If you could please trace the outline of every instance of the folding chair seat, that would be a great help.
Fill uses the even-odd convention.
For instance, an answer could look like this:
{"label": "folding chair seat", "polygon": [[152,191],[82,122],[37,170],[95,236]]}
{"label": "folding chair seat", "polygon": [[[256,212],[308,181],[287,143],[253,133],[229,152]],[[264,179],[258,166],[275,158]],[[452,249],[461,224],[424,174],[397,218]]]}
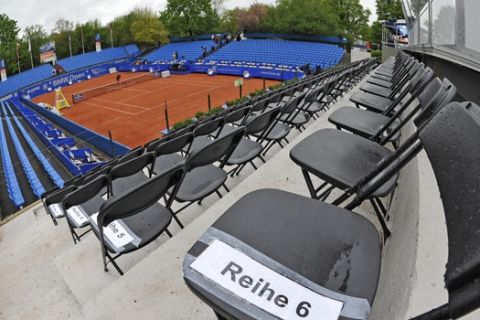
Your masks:
{"label": "folding chair seat", "polygon": [[[378,232],[367,219],[351,211],[350,205],[344,209],[287,192],[276,190],[266,189],[252,192],[243,197],[222,215],[200,238],[187,253],[183,265],[183,273],[186,284],[199,298],[211,306],[219,319],[270,319],[308,316],[312,318],[367,319],[376,295],[381,265],[381,243]],[[421,130],[419,143],[424,146],[429,157],[438,182],[446,216],[449,245],[449,253],[445,281],[449,296],[449,303],[412,319],[417,320],[459,318],[480,307],[480,293],[478,289],[479,265],[480,217],[477,213],[480,202],[477,191],[480,187],[478,175],[480,168],[477,160],[480,156],[480,148],[471,149],[480,133],[480,107],[470,104],[452,103],[442,110]],[[297,284],[327,299],[315,308],[312,297],[308,304],[299,304],[306,296],[298,299]],[[278,302],[277,308],[269,308],[268,301],[274,306],[275,296]],[[278,297],[280,285],[285,296]],[[278,276],[289,279],[281,281]],[[458,163],[472,164],[467,166]]]}
{"label": "folding chair seat", "polygon": [[[183,164],[181,164],[161,174],[151,178],[123,193],[108,199],[104,204],[97,208],[98,214],[90,215],[89,222],[93,231],[100,241],[102,252],[104,271],[108,272],[107,259],[122,276],[122,271],[115,260],[122,255],[135,251],[149,244],[164,232],[169,236],[172,236],[168,229],[173,216],[171,209],[172,197],[175,193],[184,170]],[[174,189],[170,197],[166,201],[165,205],[161,205],[158,201],[163,197],[167,196],[167,189]],[[67,206],[72,200],[70,195],[65,201]],[[106,176],[98,178],[103,182]],[[118,233],[123,233],[122,238],[118,237]],[[84,200],[86,195],[80,195]]]}
{"label": "folding chair seat", "polygon": [[[353,107],[345,107],[341,108],[335,112],[329,117],[329,121],[338,127],[338,129],[345,129],[353,133],[374,141],[377,141],[383,144],[387,142],[396,142],[400,135],[400,130],[417,112],[430,106],[435,97],[439,94],[449,95],[448,102],[452,100],[456,93],[456,88],[446,78],[443,83],[437,78],[428,84],[418,97],[419,103],[417,107],[411,106],[411,103],[407,103],[403,106],[391,117],[365,110],[361,110]],[[399,118],[403,115],[403,119]],[[407,111],[409,107],[411,110]]]}
{"label": "folding chair seat", "polygon": [[[375,296],[380,271],[381,243],[378,233],[375,228],[368,220],[357,214],[341,208],[280,190],[262,189],[251,193],[243,197],[222,215],[194,245],[185,258],[183,266],[183,273],[186,284],[196,295],[213,308],[219,319],[289,319],[289,314],[272,315],[241,298],[209,280],[197,269],[192,268],[192,264],[212,245],[228,246],[240,252],[264,266],[298,283],[317,294],[340,301],[341,319],[366,319]],[[261,296],[266,302],[271,289],[275,295],[281,294],[270,279],[261,278],[265,280],[257,291],[257,297],[266,288]],[[227,251],[225,256],[242,267],[245,273],[238,274],[236,282],[240,276],[254,276],[254,269],[262,267],[254,265],[249,268],[229,255]],[[300,302],[293,295],[288,297],[289,304],[294,304],[293,315]],[[259,279],[254,279],[247,292],[251,290]],[[327,316],[320,311],[315,318]],[[228,261],[218,272],[222,272],[228,265]],[[215,256],[221,264],[223,258]],[[281,292],[286,295],[290,292]]]}
{"label": "folding chair seat", "polygon": [[[155,152],[147,152],[137,157],[124,162],[113,167],[110,171],[108,175],[110,179],[110,193],[114,196],[133,188],[147,180],[152,174],[155,163]],[[144,173],[144,169],[148,169],[148,176]]]}
{"label": "folding chair seat", "polygon": [[305,105],[300,105],[306,93],[302,93],[302,94],[295,97],[291,99],[285,104],[281,114],[279,120],[289,125],[293,128],[297,128],[300,131],[305,128],[304,126],[310,119],[309,113],[304,110]]}
{"label": "folding chair seat", "polygon": [[[176,201],[182,203],[187,202],[187,204],[174,213],[177,214],[195,202],[203,199],[214,193],[222,197],[218,189],[223,186],[227,191],[229,191],[225,184],[228,175],[223,169],[227,160],[243,136],[245,131],[245,127],[239,127],[230,134],[220,137],[214,140],[209,144],[188,155],[185,164],[186,171],[183,177],[178,191],[175,197]],[[212,164],[218,161],[220,164],[218,167]]]}
{"label": "folding chair seat", "polygon": [[151,151],[155,153],[155,163],[153,169],[153,174],[159,174],[166,170],[168,170],[172,167],[176,166],[180,163],[184,163],[185,159],[181,154],[184,149],[188,150],[193,140],[193,133],[187,133],[182,136],[180,136],[164,142],[156,146],[154,150]]}
{"label": "folding chair seat", "polygon": [[270,109],[248,120],[245,125],[246,130],[245,133],[247,137],[242,138],[233,152],[227,159],[226,164],[236,166],[230,173],[232,177],[236,173],[238,176],[247,163],[250,163],[256,170],[257,168],[252,160],[259,158],[265,163],[261,153],[263,150],[260,137],[257,142],[252,140],[247,136],[259,133],[261,134],[265,132],[278,115],[281,109],[280,106],[276,108]]}

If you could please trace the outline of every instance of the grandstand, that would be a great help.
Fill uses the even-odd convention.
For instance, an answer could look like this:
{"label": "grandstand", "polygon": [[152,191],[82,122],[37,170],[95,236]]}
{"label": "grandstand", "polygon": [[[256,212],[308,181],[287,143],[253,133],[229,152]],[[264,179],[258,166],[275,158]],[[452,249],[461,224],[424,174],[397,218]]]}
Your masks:
{"label": "grandstand", "polygon": [[67,72],[69,72],[84,68],[95,65],[121,59],[132,58],[136,57],[140,51],[136,45],[132,44],[127,46],[121,47],[104,49],[99,52],[91,52],[59,60],[56,62]]}
{"label": "grandstand", "polygon": [[154,62],[165,62],[174,60],[173,58],[173,54],[176,53],[178,54],[178,60],[192,60],[194,61],[202,57],[202,47],[206,48],[210,52],[211,48],[216,46],[212,40],[204,40],[202,41],[182,42],[178,42],[170,43],[148,54],[144,57],[147,61]]}
{"label": "grandstand", "polygon": [[47,64],[31,69],[10,77],[5,81],[0,83],[0,97],[2,97],[13,93],[23,88],[38,82],[49,78],[54,75],[54,68],[50,64]]}
{"label": "grandstand", "polygon": [[269,64],[287,65],[300,67],[309,63],[314,70],[317,65],[323,69],[337,65],[340,61],[344,54],[344,50],[338,46],[334,45],[310,42],[275,40],[246,40],[234,42],[220,49],[208,57],[208,61],[215,62],[223,61],[244,62],[251,62]]}

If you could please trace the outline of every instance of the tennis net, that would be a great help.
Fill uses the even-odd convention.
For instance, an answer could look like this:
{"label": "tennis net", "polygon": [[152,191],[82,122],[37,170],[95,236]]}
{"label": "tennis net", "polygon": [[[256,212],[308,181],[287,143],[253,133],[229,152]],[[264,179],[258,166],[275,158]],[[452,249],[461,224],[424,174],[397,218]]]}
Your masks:
{"label": "tennis net", "polygon": [[130,86],[137,84],[154,79],[156,77],[150,73],[146,73],[141,75],[124,80],[122,80],[94,88],[75,93],[72,95],[72,99],[73,103],[77,103],[81,101],[85,100],[104,94],[124,88]]}

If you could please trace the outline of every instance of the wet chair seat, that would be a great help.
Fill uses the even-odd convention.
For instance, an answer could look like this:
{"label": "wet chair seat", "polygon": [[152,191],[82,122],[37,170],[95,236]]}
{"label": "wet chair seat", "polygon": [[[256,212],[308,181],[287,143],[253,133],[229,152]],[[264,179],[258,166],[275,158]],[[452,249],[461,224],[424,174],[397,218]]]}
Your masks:
{"label": "wet chair seat", "polygon": [[266,312],[257,307],[250,305],[230,292],[218,289],[218,287],[200,277],[198,272],[189,266],[213,240],[217,239],[244,253],[265,266],[301,283],[315,292],[321,292],[331,298],[344,301],[340,319],[366,319],[376,291],[380,269],[381,245],[377,230],[368,220],[357,214],[338,207],[283,191],[267,189],[253,192],[245,196],[229,209],[203,236],[191,249],[184,262],[184,275],[187,285],[200,297],[221,314],[233,315],[235,319],[276,319]]}

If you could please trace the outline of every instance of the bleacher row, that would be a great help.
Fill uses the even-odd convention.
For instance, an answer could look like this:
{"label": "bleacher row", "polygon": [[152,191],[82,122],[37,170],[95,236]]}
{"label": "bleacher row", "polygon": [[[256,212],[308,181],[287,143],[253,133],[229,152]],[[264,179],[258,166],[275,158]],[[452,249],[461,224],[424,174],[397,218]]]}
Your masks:
{"label": "bleacher row", "polygon": [[[448,230],[449,254],[445,282],[450,302],[413,319],[447,319],[460,317],[480,307],[478,284],[478,248],[480,220],[478,216],[478,177],[472,175],[472,167],[478,168],[479,151],[470,147],[480,132],[480,108],[472,103],[450,102],[455,98],[456,88],[446,79],[434,78],[432,70],[405,54],[400,54],[375,70],[351,99],[357,106],[338,109],[328,119],[342,130],[322,129],[303,140],[291,150],[290,157],[301,169],[312,199],[273,189],[255,191],[240,199],[212,225],[187,254],[183,267],[184,279],[191,290],[213,308],[219,319],[269,318],[286,316],[283,312],[296,312],[301,319],[310,313],[325,316],[327,308],[331,319],[367,319],[378,288],[383,244],[389,237],[388,212],[383,200],[395,190],[400,170],[423,149],[427,152],[436,175],[442,198]],[[350,89],[371,71],[374,61],[364,61],[299,81],[148,144],[114,160],[97,171],[68,182],[67,187],[47,195],[43,200],[47,212],[54,220],[65,215],[75,243],[82,236],[76,232],[93,230],[100,242],[105,272],[109,262],[122,274],[116,261],[120,256],[144,247],[164,232],[171,237],[168,227],[173,219],[183,228],[178,214],[186,207],[173,211],[173,201],[190,205],[224,188],[228,167],[232,176],[268,151],[268,144],[285,141],[284,129],[301,129],[317,114]],[[323,297],[324,304],[301,303],[290,308],[265,310],[241,292],[227,290],[205,275],[210,271],[225,274],[235,282],[243,270],[238,264],[220,265],[213,261],[230,261],[240,255],[261,262],[256,268],[267,268],[273,273],[309,289],[314,295]],[[381,225],[380,231],[365,217],[352,211],[366,201],[370,202]],[[401,137],[402,129],[408,125],[417,127],[408,137]],[[255,282],[243,275],[240,286],[248,289]],[[272,301],[273,289],[264,286],[258,297],[266,292]],[[286,307],[286,299],[278,296],[275,305]],[[311,175],[322,180],[320,187],[313,186]],[[340,190],[340,196],[331,199],[332,190]],[[331,272],[340,268],[333,278]]]}
{"label": "bleacher row", "polygon": [[296,41],[272,40],[245,40],[232,43],[220,49],[208,57],[206,61],[232,61],[245,62],[268,63],[281,65],[302,66],[308,64],[314,69],[319,65],[322,69],[337,65],[345,53],[339,46],[326,44]]}
{"label": "bleacher row", "polygon": [[[232,42],[218,49],[207,57],[205,61],[209,63],[245,63],[260,64],[277,66],[291,66],[298,67],[309,64],[313,70],[318,66],[323,69],[337,65],[344,55],[344,50],[338,46],[326,44],[297,41],[273,40],[243,40]],[[202,47],[205,47],[209,53],[216,44],[212,41],[197,41],[182,43],[171,43],[160,48],[144,57],[147,61],[154,62],[168,63],[172,61],[174,52],[178,53],[178,60],[189,60],[196,61],[202,57]]]}
{"label": "bleacher row", "polygon": [[36,131],[41,140],[50,148],[64,165],[75,175],[79,173],[85,173],[99,166],[103,165],[103,162],[97,160],[92,149],[78,146],[74,138],[67,136],[64,131],[46,121],[34,111],[24,105],[19,100],[15,99],[12,102],[22,115]]}
{"label": "bleacher row", "polygon": [[[104,164],[98,160],[92,149],[79,146],[73,138],[68,136],[60,129],[47,122],[36,113],[24,105],[17,99],[11,99],[0,103],[0,112],[1,116],[0,127],[0,145],[3,170],[2,179],[5,183],[9,198],[16,209],[31,203],[26,200],[25,193],[33,192],[34,198],[38,199],[48,190],[55,188],[62,188],[65,180],[52,163],[51,156],[56,157],[70,172],[70,176],[87,172]],[[18,171],[14,169],[18,165],[28,181],[29,188],[22,191],[21,184],[18,179]],[[40,182],[39,174],[45,174],[49,183]],[[3,215],[13,213],[3,208]],[[30,130],[37,136],[35,140],[31,135]],[[18,158],[19,163],[14,162],[14,158]],[[13,147],[9,149],[9,140]],[[0,204],[4,208],[6,203]],[[15,152],[15,157],[11,153]]]}
{"label": "bleacher row", "polygon": [[174,53],[177,53],[178,57],[178,60],[191,60],[195,61],[201,57],[203,52],[202,47],[206,48],[207,51],[210,51],[212,47],[216,46],[214,41],[210,40],[202,40],[204,41],[182,42],[170,43],[146,55],[144,58],[145,59],[151,62],[169,62],[173,60]]}
{"label": "bleacher row", "polygon": [[[22,207],[25,203],[25,199],[23,194],[15,171],[13,159],[11,152],[15,152],[33,193],[38,198],[50,187],[43,185],[38,176],[38,171],[34,169],[32,162],[37,161],[41,164],[42,168],[47,174],[55,185],[59,187],[63,187],[63,180],[50,163],[36,144],[17,117],[17,115],[13,110],[9,102],[1,102],[1,115],[0,134],[2,161],[4,172],[4,178],[6,183],[8,195],[16,208]],[[28,157],[26,148],[30,148],[37,160]],[[9,150],[7,136],[10,137],[14,148]],[[25,142],[23,144],[20,139]]]}
{"label": "bleacher row", "polygon": [[[58,64],[62,66],[65,71],[69,72],[118,59],[123,59],[136,56],[139,52],[137,45],[129,45],[122,47],[104,49],[100,52],[92,52],[63,59],[57,61]],[[2,97],[16,92],[21,89],[50,78],[55,75],[54,73],[54,69],[51,64],[45,64],[9,77],[6,81],[0,83],[0,97]]]}
{"label": "bleacher row", "polygon": [[103,49],[99,52],[91,52],[83,54],[58,60],[57,63],[63,67],[66,72],[69,72],[95,65],[118,59],[122,59],[130,57],[134,57],[138,55],[139,51],[138,47],[132,44],[127,46],[112,48]]}

